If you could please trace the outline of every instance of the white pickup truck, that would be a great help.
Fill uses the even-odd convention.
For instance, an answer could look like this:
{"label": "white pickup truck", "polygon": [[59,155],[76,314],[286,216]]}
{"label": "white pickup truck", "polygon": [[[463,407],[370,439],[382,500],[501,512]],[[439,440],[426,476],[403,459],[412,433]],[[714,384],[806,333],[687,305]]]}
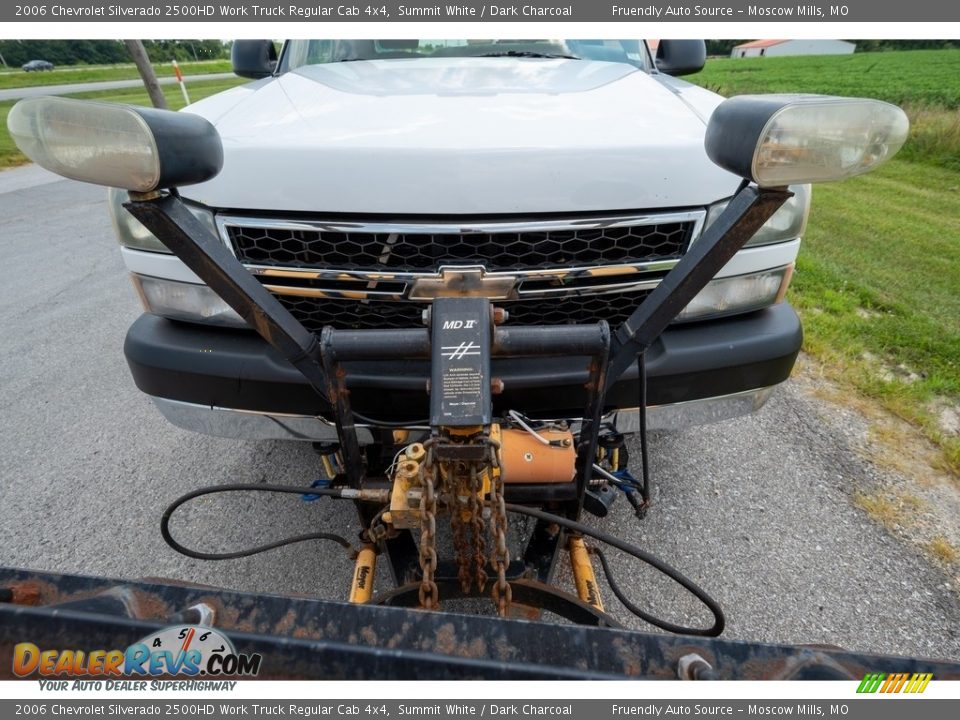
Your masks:
{"label": "white pickup truck", "polygon": [[[193,104],[186,110],[209,119],[223,140],[223,169],[214,179],[181,189],[182,197],[255,276],[308,328],[420,328],[431,286],[461,282],[509,311],[511,326],[623,321],[688,249],[736,191],[742,180],[711,162],[703,147],[707,121],[722,97],[676,77],[699,70],[705,60],[702,41],[661,41],[655,57],[644,41],[578,40],[290,40],[277,53],[270,41],[237,41],[233,52],[235,72],[258,80]],[[122,252],[147,311],[130,329],[124,351],[137,384],[175,425],[197,431],[234,438],[332,441],[337,437],[328,406],[307,387],[305,379],[122,207],[126,192],[110,195]],[[809,186],[791,186],[794,196],[717,275],[647,352],[649,427],[677,428],[752,412],[790,375],[801,341],[801,323],[784,299],[809,209]],[[351,400],[361,422],[361,443],[375,443],[375,427],[421,423],[428,416],[424,383],[430,372],[426,362],[365,362],[351,368]],[[496,359],[493,365],[504,390],[493,399],[497,409],[522,408],[529,417],[572,419],[582,413],[584,369],[568,360]],[[625,433],[637,426],[637,368],[631,369],[607,393],[607,420]]]}

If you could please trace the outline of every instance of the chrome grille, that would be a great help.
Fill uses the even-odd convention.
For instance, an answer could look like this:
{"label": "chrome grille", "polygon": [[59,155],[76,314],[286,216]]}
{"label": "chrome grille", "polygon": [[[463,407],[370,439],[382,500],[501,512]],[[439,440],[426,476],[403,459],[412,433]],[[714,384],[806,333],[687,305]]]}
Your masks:
{"label": "chrome grille", "polygon": [[240,260],[248,264],[261,266],[414,272],[434,269],[442,265],[483,265],[488,272],[631,263],[680,258],[688,246],[695,224],[690,219],[636,225],[574,226],[545,227],[514,231],[497,227],[458,227],[426,228],[421,232],[391,232],[386,228],[378,233],[373,226],[354,230],[343,226],[323,227],[226,225],[228,238]]}
{"label": "chrome grille", "polygon": [[[328,324],[343,329],[420,327],[422,310],[426,307],[420,289],[464,271],[485,276],[482,294],[509,309],[513,324],[589,323],[603,317],[614,323],[624,320],[683,254],[701,231],[705,213],[703,209],[634,215],[528,221],[403,223],[355,222],[217,216],[221,236],[239,258],[307,328],[316,331]],[[496,285],[500,294],[488,293]]]}

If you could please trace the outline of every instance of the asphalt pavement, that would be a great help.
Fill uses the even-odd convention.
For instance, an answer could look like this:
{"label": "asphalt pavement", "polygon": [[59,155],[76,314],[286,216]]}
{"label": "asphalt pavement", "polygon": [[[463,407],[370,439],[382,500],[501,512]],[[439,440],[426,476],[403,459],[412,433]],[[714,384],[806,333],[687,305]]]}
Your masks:
{"label": "asphalt pavement", "polygon": [[[33,97],[57,95],[70,95],[80,93],[138,87],[144,83],[139,78],[130,80],[120,80],[50,85],[4,89],[0,89],[0,101],[7,101]],[[209,73],[185,76],[188,90],[191,82],[226,79],[235,77],[234,73]],[[172,76],[162,76],[157,78],[160,85],[166,85],[175,84],[178,80]]]}
{"label": "asphalt pavement", "polygon": [[[158,529],[160,513],[173,498],[204,483],[303,483],[316,477],[317,461],[308,445],[286,442],[239,442],[190,434],[170,426],[134,386],[121,353],[125,331],[140,311],[111,233],[103,189],[55,179],[36,167],[0,172],[0,245],[5,255],[0,312],[0,565],[125,577],[162,576],[247,590],[314,594],[327,599],[345,599],[351,564],[339,548],[329,544],[306,544],[243,560],[207,563],[182,558],[164,545]],[[851,494],[876,472],[850,449],[846,435],[831,426],[818,403],[790,382],[754,417],[654,437],[651,451],[657,502],[644,522],[637,522],[622,499],[607,519],[588,521],[637,543],[673,564],[714,595],[727,611],[727,638],[767,641],[832,644],[856,650],[960,659],[960,606],[946,576],[914,548],[890,536],[851,502]],[[176,517],[174,531],[183,541],[226,550],[322,528],[354,538],[353,510],[326,500],[307,504],[294,497],[249,496],[204,500]],[[615,563],[619,582],[639,604],[678,622],[707,624],[708,619],[681,590],[633,561]],[[648,627],[618,609],[608,590],[604,601],[619,618],[638,628]]]}

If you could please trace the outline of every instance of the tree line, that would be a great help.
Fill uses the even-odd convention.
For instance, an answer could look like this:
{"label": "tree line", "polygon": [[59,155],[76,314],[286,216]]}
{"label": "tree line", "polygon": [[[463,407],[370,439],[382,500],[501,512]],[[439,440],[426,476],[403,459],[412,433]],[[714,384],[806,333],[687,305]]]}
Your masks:
{"label": "tree line", "polygon": [[[131,59],[122,41],[118,40],[0,40],[0,55],[7,66],[17,67],[31,60],[40,59],[51,62],[58,66],[87,64],[92,65],[130,63]],[[230,44],[220,40],[145,40],[144,45],[152,62],[212,60],[229,57]]]}

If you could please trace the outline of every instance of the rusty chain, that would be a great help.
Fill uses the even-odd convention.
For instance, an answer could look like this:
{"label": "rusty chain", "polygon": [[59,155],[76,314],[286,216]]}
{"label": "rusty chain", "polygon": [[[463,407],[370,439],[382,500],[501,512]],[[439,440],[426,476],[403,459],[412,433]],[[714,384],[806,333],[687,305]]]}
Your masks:
{"label": "rusty chain", "polygon": [[[421,531],[419,557],[422,575],[419,594],[421,608],[436,609],[439,605],[439,593],[435,578],[437,566],[436,534],[437,489],[434,483],[435,477],[439,477],[444,501],[450,510],[455,554],[458,567],[458,576],[464,593],[469,593],[474,581],[481,592],[487,585],[485,525],[483,514],[485,504],[482,500],[483,481],[482,472],[488,472],[491,482],[490,496],[492,549],[490,560],[497,571],[497,579],[492,588],[492,595],[500,616],[505,616],[512,600],[512,590],[505,576],[510,561],[507,543],[507,526],[503,481],[495,469],[499,468],[499,443],[489,438],[483,438],[489,449],[488,462],[470,462],[469,477],[464,477],[463,468],[451,463],[442,468],[434,465],[433,444],[431,440],[426,441],[427,456],[420,469],[421,497],[420,501]],[[469,522],[462,515],[461,496],[465,496]]]}
{"label": "rusty chain", "polygon": [[[506,535],[508,526],[504,494],[504,484],[502,473],[491,472],[491,489],[490,493],[491,515],[491,533],[493,537],[493,546],[491,560],[497,572],[497,579],[492,588],[492,597],[501,617],[506,617],[512,598],[512,589],[506,578],[506,571],[509,564],[509,551],[507,546]],[[490,448],[490,468],[499,468],[499,444],[492,440],[488,440]]]}
{"label": "rusty chain", "polygon": [[472,531],[474,578],[478,591],[482,592],[486,585],[488,577],[485,571],[486,559],[486,544],[484,534],[483,505],[481,496],[482,490],[482,479],[478,467],[478,463],[471,463],[470,472],[469,499],[468,499]]}
{"label": "rusty chain", "polygon": [[460,463],[456,463],[457,472],[453,473],[449,465],[445,466],[447,480],[453,479],[451,492],[446,496],[451,510],[451,521],[456,562],[458,567],[458,577],[464,594],[470,593],[475,582],[479,591],[483,591],[487,582],[487,575],[485,571],[486,555],[485,527],[483,516],[481,464],[469,463],[469,478],[462,472],[465,468]]}
{"label": "rusty chain", "polygon": [[471,544],[467,537],[467,524],[463,518],[463,509],[460,498],[467,490],[460,474],[453,474],[455,464],[449,463],[445,465],[447,479],[453,481],[450,482],[451,490],[447,496],[449,500],[447,504],[451,510],[451,522],[456,563],[458,568],[458,577],[462,590],[465,594],[470,592],[472,581],[469,567],[470,559],[469,553]]}
{"label": "rusty chain", "polygon": [[420,478],[422,489],[420,502],[421,530],[419,557],[422,574],[419,596],[420,606],[426,609],[436,609],[439,605],[439,592],[434,576],[437,565],[436,542],[436,516],[437,502],[434,484],[433,469],[433,446],[428,444],[426,462],[420,465]]}

